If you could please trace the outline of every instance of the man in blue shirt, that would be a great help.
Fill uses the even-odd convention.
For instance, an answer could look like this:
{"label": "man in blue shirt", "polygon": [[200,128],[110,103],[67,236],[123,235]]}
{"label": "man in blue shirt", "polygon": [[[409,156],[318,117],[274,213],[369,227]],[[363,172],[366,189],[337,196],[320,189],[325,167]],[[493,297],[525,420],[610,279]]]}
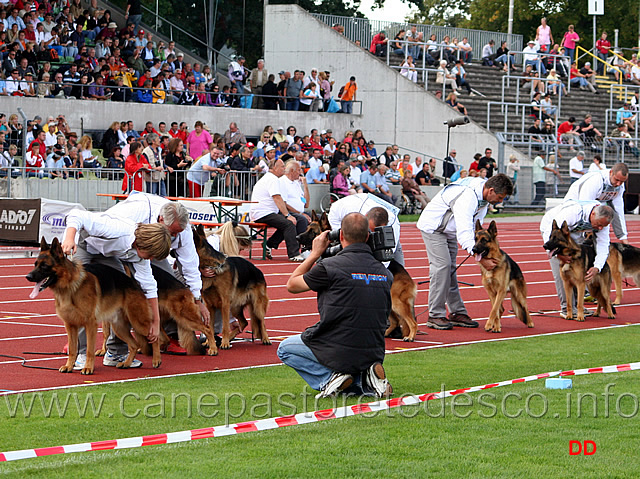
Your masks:
{"label": "man in blue shirt", "polygon": [[306,175],[306,180],[308,184],[314,184],[327,183],[326,175],[323,167],[322,166],[318,167],[310,167]]}

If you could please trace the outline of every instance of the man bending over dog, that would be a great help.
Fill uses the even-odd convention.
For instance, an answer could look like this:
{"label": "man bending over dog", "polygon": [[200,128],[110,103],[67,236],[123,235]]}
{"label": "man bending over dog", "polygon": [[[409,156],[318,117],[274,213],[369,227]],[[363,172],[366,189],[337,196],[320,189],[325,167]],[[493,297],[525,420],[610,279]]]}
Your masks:
{"label": "man bending over dog", "polygon": [[[487,180],[483,178],[465,178],[448,185],[435,196],[422,212],[416,227],[421,231],[429,262],[430,283],[428,304],[429,310],[428,327],[436,329],[447,330],[455,326],[474,328],[478,327],[478,323],[470,318],[460,295],[456,272],[456,258],[458,250],[458,242],[471,256],[475,243],[475,221],[482,221],[486,215],[489,204],[494,205],[502,202],[505,197],[512,194],[513,186],[510,179],[505,174],[498,174]],[[497,260],[483,257],[479,262],[487,271],[496,268]],[[446,306],[450,309],[448,319],[446,315]]]}
{"label": "man bending over dog", "polygon": [[[552,230],[554,219],[560,228],[566,220],[572,239],[579,245],[585,241],[584,232],[595,232],[594,246],[596,251],[594,265],[587,272],[585,280],[588,284],[602,270],[608,258],[610,238],[609,231],[609,225],[613,219],[615,212],[610,206],[601,205],[599,201],[582,201],[568,200],[548,211],[544,216],[541,222],[540,227],[544,243],[548,243]],[[561,308],[561,316],[566,319],[567,313],[567,300],[562,279],[560,273],[560,265],[570,262],[571,258],[560,255],[553,255],[549,259]],[[585,311],[585,316],[592,316],[594,313]]]}
{"label": "man bending over dog", "polygon": [[[391,226],[393,230],[396,243],[396,247],[394,251],[394,259],[400,264],[404,266],[404,260],[403,253],[400,241],[400,223],[397,216],[399,211],[397,207],[368,193],[361,193],[345,197],[332,204],[328,217],[332,230],[339,229],[343,218],[350,213],[357,212],[366,216],[370,219],[375,218],[370,225],[371,230],[378,226]],[[379,210],[385,210],[387,219],[382,220],[383,216]],[[373,209],[378,209],[378,213],[369,214]]]}
{"label": "man bending over dog", "polygon": [[624,244],[628,244],[626,222],[624,214],[624,203],[623,198],[625,190],[625,183],[628,178],[629,169],[627,165],[623,163],[617,163],[609,170],[600,170],[585,174],[578,180],[572,184],[564,198],[566,200],[596,200],[613,208],[616,214],[615,214],[611,224],[617,238]]}
{"label": "man bending over dog", "polygon": [[318,261],[329,245],[328,230],[314,239],[311,253],[289,278],[287,288],[290,293],[300,293],[312,290],[317,292],[320,322],[306,329],[302,334],[286,338],[278,348],[278,356],[285,364],[293,368],[312,388],[321,391],[316,397],[330,397],[338,393],[372,394],[378,397],[391,395],[391,388],[382,365],[385,352],[384,334],[391,307],[390,289],[393,280],[391,274],[373,255],[371,249],[366,243],[369,233],[369,224],[366,217],[358,213],[350,213],[341,222],[340,241],[344,249],[335,256]]}
{"label": "man bending over dog", "polygon": [[[77,254],[76,259],[85,264],[93,262],[107,265],[126,274],[124,263],[133,271],[133,275],[142,288],[151,307],[153,315],[153,322],[148,338],[150,342],[155,342],[158,338],[160,323],[157,286],[152,274],[150,260],[155,259],[162,260],[168,256],[171,245],[171,236],[168,228],[162,224],[143,225],[105,213],[94,213],[74,208],[66,217],[67,226],[61,248],[65,254]],[[105,356],[103,364],[107,366],[114,366],[123,361],[127,354],[123,356]],[[143,364],[135,358],[130,367],[139,367]],[[83,361],[86,361],[86,337],[84,338],[85,357]],[[77,233],[80,233],[78,245],[75,240]],[[84,368],[84,363],[75,365],[80,369]]]}
{"label": "man bending over dog", "polygon": [[[182,278],[193,294],[205,324],[210,321],[210,315],[207,307],[201,299],[202,280],[199,268],[199,258],[196,251],[187,211],[184,205],[153,194],[139,193],[133,193],[125,200],[106,210],[105,214],[118,218],[124,218],[135,223],[152,224],[156,223],[163,224],[169,229],[171,236],[171,248],[175,254]],[[106,363],[110,362],[109,358],[126,354],[128,346],[112,332],[107,341],[107,356]],[[79,338],[79,353],[78,366],[86,355],[86,338],[83,330]],[[175,271],[164,258],[155,258],[153,264],[174,275]],[[177,331],[169,326],[164,329],[170,335]]]}

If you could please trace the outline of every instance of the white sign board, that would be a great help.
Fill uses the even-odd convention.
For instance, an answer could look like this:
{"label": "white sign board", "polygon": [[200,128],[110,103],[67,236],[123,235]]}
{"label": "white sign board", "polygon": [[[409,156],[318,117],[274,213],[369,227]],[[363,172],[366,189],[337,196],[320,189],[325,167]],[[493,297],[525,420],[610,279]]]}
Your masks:
{"label": "white sign board", "polygon": [[591,15],[604,15],[604,0],[588,0],[588,14]]}

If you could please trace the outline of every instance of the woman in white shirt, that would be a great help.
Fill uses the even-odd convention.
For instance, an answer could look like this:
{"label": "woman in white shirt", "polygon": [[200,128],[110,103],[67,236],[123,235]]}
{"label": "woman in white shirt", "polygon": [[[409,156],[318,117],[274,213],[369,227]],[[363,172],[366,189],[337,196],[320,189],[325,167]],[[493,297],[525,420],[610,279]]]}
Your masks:
{"label": "woman in white shirt", "polygon": [[591,172],[604,170],[607,168],[605,164],[602,160],[600,155],[596,154],[593,158],[593,162],[590,165],[587,172],[591,173]]}
{"label": "woman in white shirt", "polygon": [[317,86],[315,82],[310,82],[307,87],[304,91],[301,97],[300,102],[300,110],[305,111],[313,111],[317,112],[321,101],[320,99],[321,97]]}
{"label": "woman in white shirt", "polygon": [[409,55],[402,64],[401,67],[400,74],[404,76],[415,83],[417,83],[417,72],[415,69],[415,65],[413,61],[413,57]]}
{"label": "woman in white shirt", "polygon": [[440,60],[440,66],[437,72],[436,83],[441,83],[439,84],[445,83],[445,86],[450,87],[453,91],[457,91],[457,86],[455,76],[449,73],[448,69],[446,68],[447,62],[446,60]]}

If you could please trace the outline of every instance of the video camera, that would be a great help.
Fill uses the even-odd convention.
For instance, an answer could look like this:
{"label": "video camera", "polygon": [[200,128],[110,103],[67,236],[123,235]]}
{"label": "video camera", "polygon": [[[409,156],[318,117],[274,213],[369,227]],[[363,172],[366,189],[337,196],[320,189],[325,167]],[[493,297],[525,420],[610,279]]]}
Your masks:
{"label": "video camera", "polygon": [[[389,261],[393,258],[394,250],[396,243],[392,226],[378,226],[369,235],[367,242],[372,251],[374,257],[381,262],[385,262]],[[342,250],[342,246],[339,242],[340,234],[340,229],[329,231],[328,238],[331,244],[321,256],[325,258],[334,256]]]}

